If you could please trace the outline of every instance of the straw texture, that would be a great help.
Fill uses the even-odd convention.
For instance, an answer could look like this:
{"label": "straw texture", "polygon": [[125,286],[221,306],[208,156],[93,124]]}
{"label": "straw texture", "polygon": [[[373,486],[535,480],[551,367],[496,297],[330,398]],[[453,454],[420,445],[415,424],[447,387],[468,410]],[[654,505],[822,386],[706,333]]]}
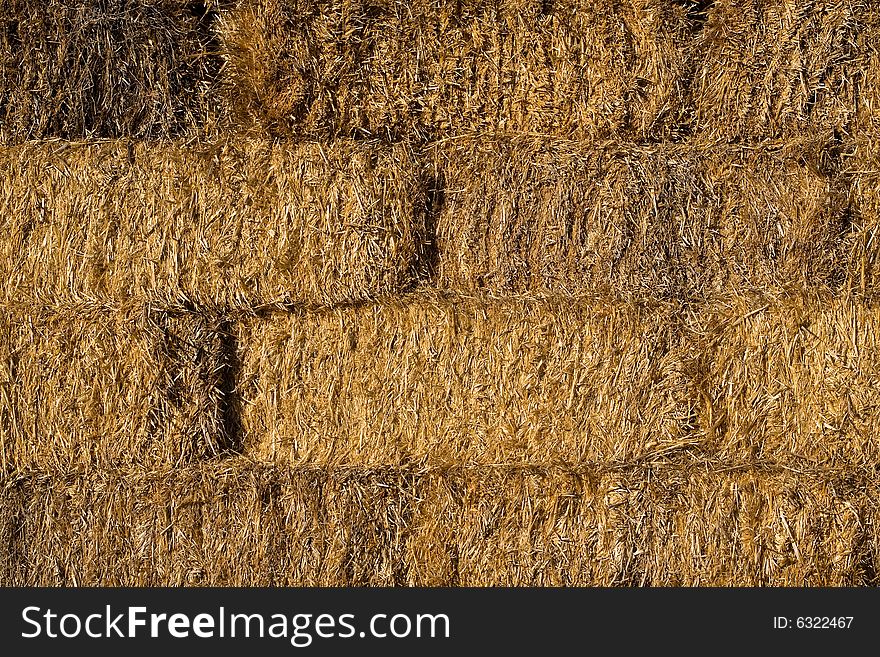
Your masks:
{"label": "straw texture", "polygon": [[207,0],[0,0],[0,585],[238,586],[878,586],[880,427],[880,7],[875,0]]}

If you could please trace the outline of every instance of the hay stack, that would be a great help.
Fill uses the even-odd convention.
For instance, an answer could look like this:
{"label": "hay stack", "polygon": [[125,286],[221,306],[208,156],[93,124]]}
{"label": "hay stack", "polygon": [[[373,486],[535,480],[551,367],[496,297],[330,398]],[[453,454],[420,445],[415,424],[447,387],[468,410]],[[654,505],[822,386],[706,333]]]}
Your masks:
{"label": "hay stack", "polygon": [[420,471],[379,469],[278,469],[235,461],[173,470],[150,469],[106,470],[60,480],[33,475],[17,484],[24,504],[18,530],[21,540],[15,568],[6,570],[2,584],[87,585],[576,585],[876,585],[875,486],[857,476],[838,472],[818,474],[725,469],[711,464],[625,470],[542,468],[487,468]]}
{"label": "hay stack", "polygon": [[709,3],[707,21],[697,36],[694,51],[694,132],[710,139],[745,141],[787,138],[810,132],[846,135],[859,123],[859,107],[864,95],[876,97],[876,90],[865,77],[873,44],[880,35],[875,3],[871,0],[719,0]]}
{"label": "hay stack", "polygon": [[380,303],[299,316],[283,315],[244,321],[238,340],[241,366],[236,388],[242,400],[242,441],[248,453],[297,463],[377,465],[422,462],[434,464],[505,463],[528,464],[616,461],[663,456],[692,446],[687,437],[691,413],[684,378],[676,368],[676,328],[671,304],[611,305],[606,298],[496,301],[424,295]]}
{"label": "hay stack", "polygon": [[179,0],[0,0],[0,141],[10,142],[49,137],[72,139],[99,137],[161,138],[198,132],[208,117],[219,61],[213,41],[210,13],[201,1]]}
{"label": "hay stack", "polygon": [[194,315],[176,317],[156,311],[128,308],[106,309],[81,305],[61,309],[27,308],[5,309],[0,324],[0,451],[4,471],[33,467],[61,471],[116,465],[124,463],[180,464],[223,451],[235,439],[228,397],[228,364],[226,339],[212,322]]}
{"label": "hay stack", "polygon": [[757,463],[790,463],[793,467],[818,466],[842,466],[864,468],[871,472],[880,460],[880,423],[877,412],[880,403],[880,308],[844,297],[830,298],[824,294],[797,298],[739,297],[712,300],[689,325],[695,339],[692,365],[686,366],[701,400],[698,419],[706,439],[704,445],[726,458],[742,458]]}
{"label": "hay stack", "polygon": [[451,289],[485,290],[494,293],[529,292],[587,293],[597,289],[630,296],[698,299],[712,291],[743,288],[838,287],[844,279],[850,234],[846,187],[829,175],[822,142],[791,143],[758,150],[733,146],[708,150],[699,145],[588,143],[526,139],[456,140],[432,148],[432,168],[443,194],[436,226],[434,272],[437,284]]}
{"label": "hay stack", "polygon": [[47,142],[0,150],[0,231],[11,237],[0,244],[0,276],[5,282],[2,299],[32,299],[51,304],[80,299],[155,299],[168,307],[218,304],[249,307],[275,303],[330,303],[358,300],[407,288],[422,256],[424,195],[410,151],[404,146],[387,147],[342,141],[326,146],[316,144],[290,145],[238,141],[197,146],[112,142],[83,145]]}
{"label": "hay stack", "polygon": [[242,121],[275,134],[326,136],[365,134],[392,138],[411,133],[430,139],[471,132],[525,132],[584,138],[598,135],[665,136],[675,130],[683,88],[681,73],[686,67],[684,44],[690,28],[682,6],[661,0],[632,0],[599,4],[586,0],[542,0],[439,2],[420,0],[414,2],[342,0],[244,0],[218,21],[230,101]]}

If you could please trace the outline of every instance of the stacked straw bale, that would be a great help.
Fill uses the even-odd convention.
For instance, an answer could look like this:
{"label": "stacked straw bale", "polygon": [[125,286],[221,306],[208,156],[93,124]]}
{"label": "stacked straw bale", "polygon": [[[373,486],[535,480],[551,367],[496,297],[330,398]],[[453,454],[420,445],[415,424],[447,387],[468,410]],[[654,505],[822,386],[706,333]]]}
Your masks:
{"label": "stacked straw bale", "polygon": [[440,287],[496,293],[545,292],[579,293],[605,289],[617,295],[696,299],[718,290],[759,287],[839,287],[844,281],[852,236],[847,189],[826,169],[826,154],[820,143],[776,144],[772,150],[730,146],[706,150],[702,145],[591,143],[516,138],[496,141],[466,139],[449,141],[432,148],[432,172],[443,194],[438,204],[432,260],[436,282]]}
{"label": "stacked straw bale", "polygon": [[50,137],[70,139],[113,137],[161,138],[200,132],[216,103],[216,77],[220,63],[214,43],[211,16],[204,3],[183,0],[0,0],[0,141],[11,142]]}
{"label": "stacked straw bale", "polygon": [[227,108],[238,122],[280,136],[418,136],[429,140],[464,133],[539,133],[574,138],[614,137],[657,140],[696,134],[725,141],[785,138],[806,132],[847,134],[859,126],[876,122],[877,41],[880,14],[871,1],[809,0],[720,0],[710,3],[647,0],[595,3],[584,0],[469,0],[465,2],[325,0],[242,0],[236,4],[187,0],[48,0],[2,0],[0,28],[0,140],[7,142],[38,138],[157,138],[203,134],[228,125]]}
{"label": "stacked straw bale", "polygon": [[58,309],[27,307],[4,310],[0,319],[0,452],[4,472],[34,468],[61,472],[131,463],[182,464],[223,451],[235,437],[229,432],[227,340],[211,322],[197,315],[177,316],[141,308],[107,309],[82,305]]}
{"label": "stacked straw bale", "polygon": [[711,300],[690,324],[692,360],[682,368],[691,376],[699,398],[699,424],[705,437],[704,447],[723,458],[739,458],[756,463],[788,463],[794,466],[834,466],[873,470],[880,461],[880,336],[880,307],[847,297],[829,298],[825,294],[781,299],[763,296],[733,297]]}
{"label": "stacked straw bale", "polygon": [[866,77],[880,32],[875,0],[716,0],[706,13],[707,20],[697,36],[693,51],[697,63],[693,76],[694,133],[713,139],[741,141],[788,138],[807,132],[848,134],[862,122],[864,109],[870,109],[870,103],[860,107],[863,94],[876,98],[877,91]]}
{"label": "stacked straw bale", "polygon": [[688,434],[693,413],[677,350],[678,328],[672,304],[614,305],[606,299],[496,300],[423,295],[317,313],[246,319],[240,327],[237,390],[241,400],[242,444],[249,454],[300,464],[375,465],[423,462],[435,465],[576,463],[658,457],[692,447]]}
{"label": "stacked straw bale", "polygon": [[555,469],[483,470],[456,476],[432,477],[421,497],[431,502],[423,510],[431,526],[413,531],[412,580],[437,585],[452,581],[462,585],[669,586],[842,585],[866,583],[873,573],[872,537],[863,522],[870,522],[874,512],[870,494],[861,480],[854,484],[810,475],[797,477],[784,473],[731,469],[686,462],[670,468],[573,472]]}
{"label": "stacked straw bale", "polygon": [[7,300],[33,299],[48,305],[72,301],[138,298],[184,308],[197,304],[253,307],[265,304],[347,302],[400,291],[411,284],[424,250],[424,192],[412,154],[405,145],[387,147],[340,140],[332,144],[273,145],[267,142],[219,142],[213,145],[149,144],[129,141],[86,144],[43,142],[0,150],[0,166],[6,173],[0,180],[0,232],[8,236],[0,246],[0,276],[6,283],[1,294]]}
{"label": "stacked straw bale", "polygon": [[406,133],[432,139],[468,132],[487,133],[527,132],[578,138],[617,135],[660,137],[675,133],[684,89],[682,73],[686,70],[690,23],[681,4],[662,0],[629,0],[599,4],[588,0],[467,0],[460,2],[361,0],[246,0],[222,15],[217,28],[223,48],[228,98],[240,120],[250,121],[256,129],[281,135],[344,136],[367,134],[395,139]]}
{"label": "stacked straw bale", "polygon": [[173,470],[149,469],[104,470],[59,480],[35,474],[13,484],[24,508],[14,528],[18,540],[15,552],[4,554],[3,584],[82,585],[440,585],[870,585],[876,566],[874,484],[836,472],[817,474],[697,467],[687,463],[663,468],[569,470],[562,468],[458,468],[441,470],[375,469],[281,469],[235,461]]}
{"label": "stacked straw bale", "polygon": [[0,585],[876,585],[880,550],[876,504],[880,394],[880,246],[880,9],[873,0],[613,0],[463,0],[459,2],[376,0],[208,0],[0,0],[0,235],[0,479]]}

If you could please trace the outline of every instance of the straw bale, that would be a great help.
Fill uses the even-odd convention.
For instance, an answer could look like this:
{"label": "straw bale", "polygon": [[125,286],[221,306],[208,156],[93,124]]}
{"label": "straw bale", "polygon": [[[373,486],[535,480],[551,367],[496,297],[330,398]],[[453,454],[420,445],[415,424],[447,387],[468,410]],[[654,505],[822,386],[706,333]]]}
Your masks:
{"label": "straw bale", "polygon": [[161,585],[379,585],[402,584],[404,540],[415,497],[405,481],[414,477],[388,469],[336,472],[314,468],[287,472],[234,458],[227,461],[175,469],[137,468],[126,470],[97,470],[89,475],[56,479],[33,474],[30,478],[25,520],[27,581],[58,585],[67,583],[144,586]]}
{"label": "straw bale", "polygon": [[461,139],[434,146],[430,165],[439,190],[431,260],[436,284],[444,288],[488,291],[492,293],[609,291],[623,296],[695,299],[721,289],[809,287],[839,287],[843,282],[852,234],[846,188],[824,168],[822,142],[779,144],[759,149],[729,146],[706,150],[703,145],[592,143],[540,139]]}
{"label": "straw bale", "polygon": [[239,329],[237,391],[241,400],[242,445],[248,454],[300,464],[479,463],[573,463],[661,456],[690,448],[687,433],[691,419],[687,382],[677,367],[676,326],[672,304],[614,305],[605,298],[492,300],[424,294],[306,315],[279,315],[245,320]]}
{"label": "straw bale", "polygon": [[230,412],[227,405],[229,367],[227,341],[211,320],[196,315],[172,316],[162,312],[128,308],[110,310],[82,305],[59,309],[19,308],[2,313],[0,376],[0,447],[4,471],[35,467],[62,471],[135,462],[180,464],[225,450],[235,435],[230,435]]}
{"label": "straw bale", "polygon": [[871,43],[878,34],[874,0],[718,0],[710,4],[705,24],[697,35],[693,55],[696,62],[693,87],[694,133],[713,139],[740,141],[787,138],[808,132],[848,134],[857,122],[862,94],[876,94],[864,76],[870,60]]}
{"label": "straw bale", "polygon": [[701,401],[697,418],[707,448],[727,458],[737,456],[755,463],[788,463],[794,467],[809,465],[843,465],[873,469],[880,463],[880,423],[877,411],[880,403],[880,309],[874,304],[857,302],[847,296],[834,298],[819,294],[787,298],[748,296],[713,300],[688,324],[694,338],[691,364],[683,366],[692,379]]}
{"label": "straw bale", "polygon": [[411,581],[434,585],[657,586],[854,585],[867,583],[872,574],[861,566],[870,549],[862,522],[872,514],[870,499],[863,489],[853,487],[842,493],[834,481],[755,471],[716,471],[685,463],[681,468],[579,473],[537,469],[481,471],[473,474],[431,478],[424,518],[431,518],[424,526],[417,523],[410,545],[416,556],[411,562]]}
{"label": "straw bale", "polygon": [[0,0],[0,141],[11,142],[50,137],[73,139],[99,137],[161,138],[198,132],[214,109],[210,104],[220,63],[212,31],[212,3],[175,0]]}
{"label": "straw bale", "polygon": [[562,468],[459,468],[440,470],[307,468],[287,470],[237,461],[169,470],[151,469],[106,470],[58,479],[34,473],[19,485],[25,490],[21,550],[25,569],[7,584],[82,585],[462,585],[870,585],[878,583],[869,563],[877,542],[872,529],[876,488],[852,472],[798,473],[679,465],[668,468],[566,470]]}
{"label": "straw bale", "polygon": [[153,299],[170,308],[215,305],[249,306],[277,303],[327,303],[351,301],[397,291],[410,285],[423,249],[425,194],[410,150],[404,145],[390,147],[340,140],[329,146],[314,144],[291,145],[243,141],[212,143],[194,146],[120,141],[86,144],[47,142],[0,149],[0,231],[11,237],[0,244],[0,277],[7,283],[1,295],[8,299],[30,298],[48,304],[80,300]]}
{"label": "straw bale", "polygon": [[683,7],[663,0],[629,0],[600,4],[585,0],[466,0],[462,2],[362,0],[244,0],[218,20],[218,33],[223,49],[229,100],[243,124],[282,135],[345,136],[368,134],[394,139],[409,133],[432,139],[468,132],[530,132],[582,138],[600,135],[664,136],[674,133],[684,87],[682,73],[686,68],[685,44],[691,27]]}

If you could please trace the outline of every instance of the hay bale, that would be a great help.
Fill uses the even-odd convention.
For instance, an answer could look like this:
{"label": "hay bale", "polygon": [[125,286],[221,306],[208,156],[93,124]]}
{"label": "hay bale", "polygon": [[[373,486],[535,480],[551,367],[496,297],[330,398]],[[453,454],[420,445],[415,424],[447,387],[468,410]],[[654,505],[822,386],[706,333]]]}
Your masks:
{"label": "hay bale", "polygon": [[381,304],[336,309],[318,314],[247,319],[240,325],[237,388],[242,401],[242,446],[250,455],[300,464],[526,464],[663,461],[687,451],[747,464],[872,466],[880,456],[874,437],[880,429],[873,409],[880,405],[880,361],[876,357],[880,315],[874,306],[845,297],[733,295],[711,298],[682,316],[673,304],[630,305],[598,297],[534,300],[420,296]]}
{"label": "hay bale", "polygon": [[414,499],[403,486],[405,475],[385,470],[338,472],[317,469],[286,472],[234,458],[220,463],[172,469],[152,468],[105,470],[61,480],[33,475],[29,480],[25,527],[26,581],[58,585],[75,583],[137,586],[233,584],[252,586],[293,585],[353,586],[403,584],[394,578],[400,573],[407,519],[398,513],[411,513]]}
{"label": "hay bale", "polygon": [[564,468],[344,469],[277,469],[234,459],[221,464],[174,469],[103,470],[58,480],[34,473],[20,485],[25,492],[22,551],[26,568],[12,584],[43,585],[461,585],[876,585],[876,577],[866,565],[877,544],[872,532],[876,486],[848,472],[818,474],[728,469],[721,465],[682,463],[665,468],[568,470]]}
{"label": "hay bale", "polygon": [[869,584],[875,577],[861,562],[871,549],[863,522],[872,515],[870,498],[863,489],[842,489],[838,480],[749,470],[733,471],[685,462],[676,467],[625,471],[573,472],[555,469],[488,469],[464,474],[430,478],[420,519],[431,519],[421,526],[416,519],[410,546],[411,581],[433,585],[487,586],[665,586],[848,585]]}
{"label": "hay bale", "polygon": [[69,139],[116,137],[160,138],[199,132],[211,112],[210,102],[220,62],[212,33],[212,12],[204,6],[209,3],[181,0],[0,0],[0,142],[12,142],[50,137]]}
{"label": "hay bale", "polygon": [[245,319],[240,328],[236,389],[241,398],[242,443],[247,454],[295,463],[379,465],[418,462],[447,465],[466,463],[575,463],[660,457],[692,447],[687,436],[690,418],[687,384],[677,367],[677,332],[671,304],[626,305],[609,303],[607,299],[493,300],[422,295],[369,305],[333,309],[322,313]]}
{"label": "hay bale", "polygon": [[218,34],[223,47],[229,100],[241,122],[279,135],[344,136],[363,134],[394,138],[413,133],[429,139],[469,132],[528,132],[583,138],[599,135],[630,135],[637,138],[669,136],[676,130],[686,62],[684,47],[691,26],[681,5],[660,0],[632,0],[599,4],[582,0],[518,0],[511,2],[472,0],[456,3],[341,0],[244,0],[218,20]]}
{"label": "hay bale", "polygon": [[101,583],[108,585],[155,586],[165,583],[176,586],[214,581],[249,581],[255,586],[268,583],[276,567],[283,574],[293,567],[298,552],[292,551],[290,561],[282,551],[271,550],[267,563],[265,551],[275,544],[292,547],[299,534],[295,524],[285,526],[274,476],[257,468],[192,466],[185,468],[146,467],[127,470],[100,469],[86,475],[57,478],[34,474],[28,479],[29,497],[25,527],[29,581],[42,581],[49,585]]}
{"label": "hay bale", "polygon": [[864,77],[869,61],[870,42],[877,37],[877,21],[872,16],[872,2],[823,0],[718,0],[710,4],[705,24],[697,35],[694,50],[695,69],[693,77],[694,132],[710,139],[744,141],[787,138],[810,132],[848,134],[857,122],[862,94],[876,94]]}
{"label": "hay bale", "polygon": [[705,446],[725,458],[738,457],[754,463],[790,463],[794,467],[843,465],[872,470],[880,457],[880,449],[876,437],[880,428],[876,411],[880,404],[880,310],[873,304],[859,303],[848,297],[830,298],[825,294],[785,299],[755,296],[715,299],[689,324],[694,338],[691,364],[685,366],[701,399],[697,421],[706,440]]}
{"label": "hay bale", "polygon": [[424,194],[410,150],[404,145],[387,147],[340,140],[329,147],[318,144],[289,145],[242,141],[195,145],[116,142],[81,144],[47,142],[0,150],[0,230],[11,237],[0,245],[0,275],[7,283],[0,297],[11,300],[32,299],[49,304],[80,300],[136,299],[157,301],[166,307],[191,308],[194,304],[253,307],[267,304],[328,303],[352,301],[394,292],[410,285],[422,254]]}
{"label": "hay bale", "polygon": [[227,342],[212,321],[195,315],[180,316],[134,308],[109,310],[81,305],[58,309],[20,308],[2,313],[0,376],[0,446],[4,471],[33,468],[63,471],[136,462],[154,464],[171,463],[180,464],[224,451],[234,439],[229,420]]}
{"label": "hay bale", "polygon": [[588,293],[598,289],[625,296],[697,299],[720,289],[808,287],[838,287],[844,279],[850,234],[847,193],[841,184],[826,171],[822,142],[777,144],[755,149],[731,146],[707,150],[701,145],[590,143],[528,139],[482,140],[459,139],[432,148],[431,167],[440,191],[432,260],[435,283],[444,288],[489,291],[493,293],[530,292]]}

